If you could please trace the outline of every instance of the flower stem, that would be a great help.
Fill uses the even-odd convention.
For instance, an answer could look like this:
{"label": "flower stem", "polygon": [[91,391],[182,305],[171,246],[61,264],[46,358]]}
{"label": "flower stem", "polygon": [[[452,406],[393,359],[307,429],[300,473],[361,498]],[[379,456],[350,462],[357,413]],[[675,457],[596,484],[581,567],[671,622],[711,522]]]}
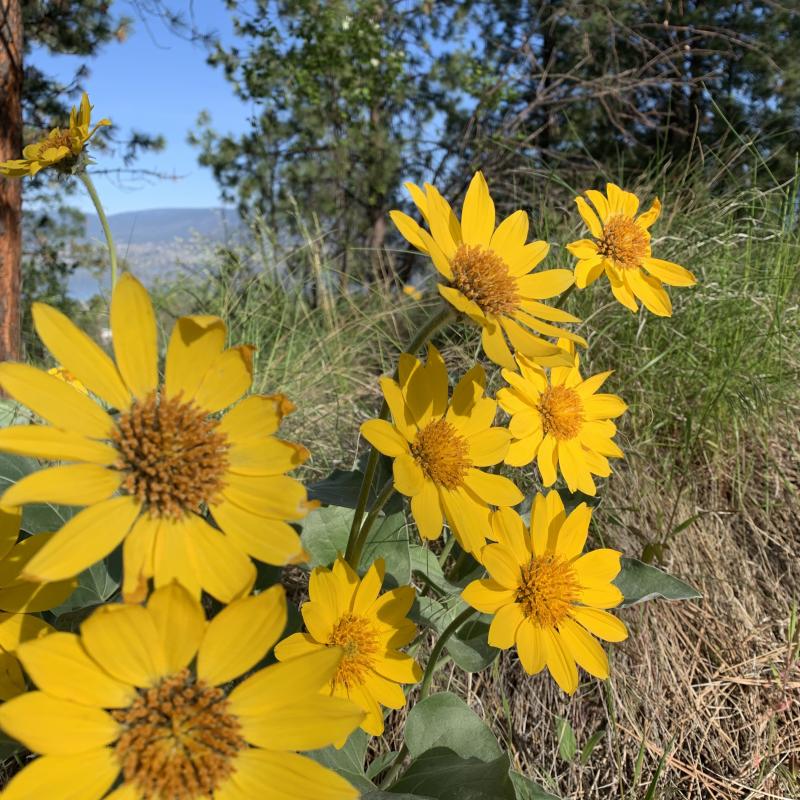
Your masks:
{"label": "flower stem", "polygon": [[455,541],[455,537],[452,532],[448,540],[445,544],[438,558],[438,562],[440,567],[444,567],[448,557],[454,545]]}
{"label": "flower stem", "polygon": [[573,283],[564,291],[558,299],[553,308],[560,309],[567,303],[566,302],[569,297],[573,292],[575,288],[575,284]]}
{"label": "flower stem", "polygon": [[106,242],[110,257],[111,275],[111,283],[112,293],[117,281],[117,258],[115,246],[109,224],[101,202],[99,196],[93,183],[87,172],[78,172],[78,176],[83,183],[94,205],[105,234]]}
{"label": "flower stem", "polygon": [[348,562],[355,569],[357,569],[369,533],[374,523],[383,507],[390,498],[394,492],[394,484],[391,477],[384,485],[359,532],[355,539]]}
{"label": "flower stem", "polygon": [[[348,563],[355,569],[358,562],[353,557],[354,550],[369,498],[369,494],[377,469],[380,453],[373,447],[370,452],[361,485],[349,536],[345,556]],[[419,331],[405,351],[413,355],[427,342],[429,338],[455,316],[455,311],[452,306],[447,305],[436,315],[430,318],[427,322]],[[388,404],[384,398],[378,419],[387,419],[389,412]]]}
{"label": "flower stem", "polygon": [[[417,702],[421,702],[429,696],[432,678],[443,649],[449,639],[468,619],[476,613],[476,609],[468,606],[445,629],[435,644],[427,663],[423,677]],[[403,761],[408,753],[408,747],[404,744],[396,756],[380,785],[380,789],[386,789],[392,784],[402,768]]]}

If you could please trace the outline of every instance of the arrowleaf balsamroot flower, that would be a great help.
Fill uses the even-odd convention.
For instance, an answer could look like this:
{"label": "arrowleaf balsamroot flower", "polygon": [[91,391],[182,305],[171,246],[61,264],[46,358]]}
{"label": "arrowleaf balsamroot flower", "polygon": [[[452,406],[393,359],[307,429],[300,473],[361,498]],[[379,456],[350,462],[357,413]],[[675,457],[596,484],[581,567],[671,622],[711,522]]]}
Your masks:
{"label": "arrowleaf balsamroot flower", "polygon": [[342,777],[295,751],[319,749],[344,738],[359,725],[364,713],[349,701],[319,694],[336,670],[343,651],[333,648],[265,668],[234,684],[260,662],[286,626],[287,613],[283,587],[275,586],[259,595],[234,601],[207,623],[200,603],[176,582],[155,591],[146,605],[110,605],[97,610],[82,624],[80,635],[58,632],[19,646],[19,659],[37,688],[0,705],[0,728],[40,756],[14,776],[3,792],[4,800],[63,797],[67,786],[71,797],[87,800],[246,800],[263,796],[280,800],[351,800],[359,795]]}
{"label": "arrowleaf balsamroot flower", "polygon": [[[183,317],[176,322],[166,353],[165,380],[159,384],[156,319],[147,291],[129,274],[123,275],[113,292],[110,319],[116,363],[58,310],[40,303],[33,304],[33,317],[37,333],[58,362],[96,396],[117,412],[113,414],[65,381],[25,364],[0,363],[0,386],[50,424],[14,426],[0,430],[0,450],[66,463],[28,475],[5,491],[2,503],[16,505],[46,501],[85,507],[62,527],[28,564],[24,575],[35,580],[59,580],[73,576],[102,558],[123,542],[124,594],[128,600],[143,600],[151,576],[158,587],[176,579],[196,595],[202,588],[224,603],[249,591],[256,574],[249,557],[280,566],[303,556],[300,538],[287,521],[302,519],[310,507],[304,486],[285,474],[308,458],[306,448],[273,437],[283,415],[293,408],[283,396],[249,396],[219,419],[215,415],[240,400],[252,381],[252,348],[246,345],[224,349],[227,328],[219,317]],[[202,515],[208,509],[221,530],[212,527]]]}
{"label": "arrowleaf balsamroot flower", "polygon": [[551,368],[548,380],[546,371],[520,354],[515,355],[520,372],[504,369],[501,374],[510,386],[498,391],[497,398],[501,408],[511,415],[509,430],[514,438],[505,459],[507,464],[519,467],[537,460],[544,486],[552,486],[559,470],[562,474],[571,492],[579,491],[592,496],[597,492],[592,475],[608,477],[611,473],[608,457],[623,458],[623,452],[612,440],[618,430],[611,420],[627,411],[627,405],[617,395],[597,393],[611,372],[599,373],[583,380],[579,371],[579,359],[570,342],[562,341],[562,346],[573,351],[574,366]]}
{"label": "arrowleaf balsamroot flower", "polygon": [[435,539],[440,535],[445,517],[463,549],[476,554],[485,542],[489,521],[489,505],[514,506],[523,499],[521,492],[508,478],[484,472],[477,468],[499,464],[507,454],[511,436],[505,428],[491,427],[496,415],[497,401],[485,396],[485,374],[482,366],[475,366],[461,378],[448,403],[448,375],[442,357],[433,346],[429,346],[427,365],[408,353],[400,356],[397,381],[384,376],[381,387],[392,416],[392,423],[382,420],[371,420],[361,424],[362,435],[380,452],[394,459],[393,469],[395,489],[410,498],[411,511],[421,536],[427,539]]}
{"label": "arrowleaf balsamroot flower", "polygon": [[627,639],[627,630],[623,622],[604,610],[617,606],[624,598],[612,581],[620,571],[620,553],[607,548],[582,554],[591,517],[591,509],[582,503],[568,516],[557,492],[552,490],[547,496],[537,494],[532,510],[530,531],[513,509],[503,508],[493,513],[492,530],[497,541],[482,548],[481,559],[490,577],[471,582],[462,593],[463,600],[479,611],[493,615],[488,638],[489,644],[502,649],[516,646],[521,663],[528,674],[537,674],[545,665],[563,691],[573,694],[579,683],[576,663],[592,675],[605,680],[609,674],[608,658],[594,636],[613,643]]}
{"label": "arrowleaf balsamroot flower", "polygon": [[73,107],[70,114],[69,127],[65,129],[55,128],[43,139],[28,145],[23,150],[23,158],[0,163],[0,174],[9,177],[35,176],[42,169],[53,166],[62,171],[70,172],[89,141],[99,128],[111,125],[110,119],[102,119],[90,130],[92,107],[87,94],[83,93],[79,108]]}
{"label": "arrowleaf balsamroot flower", "polygon": [[25,681],[15,653],[20,643],[45,635],[53,629],[45,622],[31,613],[52,609],[64,602],[76,587],[77,581],[72,579],[53,583],[40,583],[23,580],[20,576],[30,560],[53,535],[41,533],[18,542],[22,512],[17,508],[0,506],[0,700],[6,700],[25,691]]}
{"label": "arrowleaf balsamroot flower", "polygon": [[591,189],[585,193],[594,206],[594,211],[582,197],[576,198],[578,209],[593,238],[577,240],[567,245],[567,249],[579,260],[575,268],[575,283],[578,288],[584,288],[593,282],[605,271],[616,299],[632,311],[638,311],[637,298],[650,311],[659,316],[671,316],[672,310],[671,301],[662,285],[691,286],[697,282],[695,276],[683,267],[671,262],[651,257],[650,227],[660,215],[661,205],[657,197],[648,210],[638,215],[639,199],[633,194],[621,189],[613,183],[607,183],[606,194]]}
{"label": "arrowleaf balsamroot flower", "polygon": [[405,586],[380,594],[385,572],[384,559],[376,560],[361,579],[343,559],[339,557],[331,570],[321,567],[314,568],[309,581],[310,600],[300,608],[308,633],[297,633],[278,643],[275,649],[276,658],[283,661],[334,647],[342,648],[344,655],[330,682],[323,688],[324,692],[336,697],[348,698],[367,713],[360,726],[370,735],[380,736],[384,729],[382,706],[396,709],[404,707],[406,699],[400,684],[413,684],[421,679],[422,672],[416,661],[398,649],[408,644],[416,635],[416,626],[406,616],[414,601],[415,593],[413,587]]}
{"label": "arrowleaf balsamroot flower", "polygon": [[549,322],[580,322],[577,318],[562,310],[543,304],[541,300],[555,297],[572,285],[574,278],[570,270],[558,269],[529,274],[548,254],[549,246],[541,240],[526,244],[529,224],[526,212],[518,209],[495,228],[495,208],[483,173],[476,172],[466,193],[460,222],[449,204],[431,184],[424,184],[425,192],[410,182],[406,187],[430,229],[429,233],[403,212],[392,211],[390,216],[400,232],[414,247],[430,256],[436,268],[449,283],[438,287],[444,299],[482,328],[482,345],[487,357],[501,366],[513,368],[513,359],[506,338],[517,352],[546,365],[569,363],[569,358],[554,345],[540,336],[565,337],[586,345],[581,337],[554,326]]}

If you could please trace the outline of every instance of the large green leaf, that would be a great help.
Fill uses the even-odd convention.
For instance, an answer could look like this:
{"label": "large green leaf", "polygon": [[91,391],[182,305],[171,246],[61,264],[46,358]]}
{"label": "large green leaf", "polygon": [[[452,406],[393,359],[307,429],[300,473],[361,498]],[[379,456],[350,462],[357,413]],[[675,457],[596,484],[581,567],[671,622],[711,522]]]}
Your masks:
{"label": "large green leaf", "polygon": [[319,763],[335,771],[347,780],[362,793],[377,789],[375,785],[365,776],[364,764],[369,737],[363,730],[357,729],[348,739],[344,746],[340,749],[331,746],[305,754]]}
{"label": "large green leaf", "polygon": [[545,791],[540,786],[521,774],[511,771],[510,775],[516,794],[517,800],[559,800],[558,797]]}
{"label": "large green leaf", "polygon": [[[119,587],[120,583],[111,573],[106,561],[100,561],[90,567],[78,576],[78,586],[66,601],[51,612],[60,619],[62,615],[71,614],[103,603],[109,600]],[[57,622],[58,627],[62,626]]]}
{"label": "large green leaf", "polygon": [[[411,574],[407,523],[404,513],[394,513],[379,519],[370,532],[362,554],[359,571],[363,573],[377,557],[385,559],[387,574],[395,585],[405,585],[409,583]],[[329,506],[312,511],[304,521],[301,539],[311,558],[310,563],[312,567],[320,565],[329,566],[339,555],[343,555],[346,549],[354,512],[344,507]]]}
{"label": "large green leaf", "polygon": [[483,761],[492,761],[501,755],[502,751],[493,733],[474,711],[458,696],[448,691],[430,696],[413,706],[409,712],[404,731],[405,740],[412,757],[417,757],[423,753],[436,747],[445,746],[462,758],[477,758]]}
{"label": "large green leaf", "polygon": [[391,793],[408,793],[430,797],[440,800],[516,800],[516,795],[509,771],[509,757],[504,754],[487,763],[477,758],[464,758],[446,747],[437,747],[424,753],[415,759],[403,775],[390,789]]}
{"label": "large green leaf", "polygon": [[703,596],[689,584],[654,567],[632,558],[622,557],[622,569],[613,582],[622,592],[624,600],[620,607],[628,607],[651,599],[684,600],[697,599]]}
{"label": "large green leaf", "polygon": [[[326,505],[355,509],[357,504],[363,478],[363,471],[359,470],[347,471],[336,469],[323,480],[307,485],[310,499],[315,499]],[[368,504],[372,506],[385,480],[389,478],[391,474],[390,470],[381,462],[370,491]],[[388,502],[386,508],[388,513],[393,513],[402,509],[403,505],[402,495],[395,494]]]}

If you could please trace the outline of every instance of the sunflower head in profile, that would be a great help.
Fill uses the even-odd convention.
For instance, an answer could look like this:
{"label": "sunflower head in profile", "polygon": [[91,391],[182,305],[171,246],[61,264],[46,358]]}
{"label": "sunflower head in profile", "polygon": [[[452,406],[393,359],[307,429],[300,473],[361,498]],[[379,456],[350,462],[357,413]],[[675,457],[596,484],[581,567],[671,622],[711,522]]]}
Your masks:
{"label": "sunflower head in profile", "polygon": [[483,350],[491,360],[504,367],[514,368],[510,347],[543,365],[569,364],[569,357],[542,336],[565,337],[585,345],[584,339],[550,323],[554,322],[580,322],[577,318],[564,311],[545,304],[542,300],[556,297],[572,285],[574,278],[570,270],[558,269],[532,273],[548,253],[549,247],[544,241],[527,242],[529,222],[526,211],[517,210],[495,227],[495,207],[483,174],[477,171],[466,192],[460,221],[445,198],[430,184],[424,184],[424,191],[410,182],[405,185],[430,231],[426,230],[401,211],[391,211],[391,217],[399,231],[410,244],[431,257],[435,267],[447,282],[438,287],[445,300],[481,326]]}
{"label": "sunflower head in profile", "polygon": [[574,361],[572,367],[554,367],[547,371],[519,354],[515,358],[520,372],[503,369],[502,374],[509,386],[498,391],[497,396],[500,407],[510,415],[509,430],[513,437],[505,462],[512,466],[524,466],[536,459],[544,486],[550,486],[555,482],[558,471],[562,474],[571,492],[580,491],[593,497],[597,492],[593,476],[608,477],[612,472],[607,458],[623,458],[623,453],[613,440],[618,428],[612,420],[625,412],[628,408],[619,396],[597,392],[612,373],[604,372],[582,379],[579,369],[579,358],[570,342],[563,340],[559,344],[573,353]]}
{"label": "sunflower head in profile", "polygon": [[397,381],[387,377],[381,378],[381,386],[393,421],[371,420],[361,424],[362,435],[380,452],[394,459],[393,466],[394,485],[399,492],[409,497],[412,515],[423,538],[434,539],[440,535],[445,518],[465,551],[477,553],[485,542],[491,505],[516,505],[524,498],[512,481],[503,476],[486,472],[479,468],[501,463],[507,452],[511,437],[506,429],[493,426],[498,403],[485,395],[485,373],[481,366],[474,367],[460,379],[450,398],[447,369],[437,349],[429,345],[427,365],[408,353],[400,356]]}
{"label": "sunflower head in profile", "polygon": [[[242,398],[252,382],[252,347],[245,345],[225,349],[226,327],[220,318],[208,316],[183,317],[176,322],[166,352],[164,381],[159,380],[156,318],[148,293],[136,279],[125,273],[114,290],[110,311],[115,361],[59,311],[40,302],[32,306],[36,331],[57,362],[97,399],[45,371],[21,363],[0,363],[0,386],[48,424],[9,427],[0,430],[0,450],[61,463],[25,477],[5,491],[3,503],[13,505],[46,502],[83,506],[28,563],[24,575],[32,580],[51,581],[73,577],[123,544],[124,594],[129,601],[144,598],[150,577],[158,587],[176,579],[196,595],[203,589],[224,603],[249,591],[256,574],[251,558],[281,566],[303,556],[299,535],[288,523],[303,518],[310,507],[304,486],[285,473],[306,461],[308,450],[274,436],[282,417],[294,407],[281,395]],[[207,520],[209,512],[218,527]]]}
{"label": "sunflower head in profile", "polygon": [[331,569],[318,567],[313,570],[309,583],[309,601],[300,608],[308,633],[297,633],[278,643],[274,653],[281,662],[310,653],[317,653],[327,648],[341,648],[343,655],[336,672],[323,690],[326,694],[351,700],[367,714],[360,726],[370,735],[380,736],[384,729],[382,706],[398,709],[406,705],[402,684],[413,684],[421,679],[422,672],[416,661],[398,649],[410,643],[416,634],[416,625],[406,617],[415,599],[414,589],[408,585],[380,594],[386,569],[383,560],[379,559],[370,566],[363,578],[359,577],[343,559],[339,557]]}
{"label": "sunflower head in profile", "polygon": [[628,637],[626,626],[606,610],[619,605],[623,599],[621,592],[612,582],[620,570],[620,552],[608,548],[583,553],[591,517],[591,510],[583,503],[568,515],[557,492],[551,491],[547,496],[537,495],[533,505],[530,530],[514,510],[503,508],[493,513],[492,530],[496,542],[485,545],[480,557],[490,577],[471,582],[462,593],[463,600],[479,611],[493,615],[488,643],[503,650],[516,646],[521,663],[528,674],[536,674],[546,666],[558,685],[569,694],[574,693],[579,683],[576,663],[589,673],[601,679],[609,677],[609,659],[595,637],[611,642],[620,642]]}
{"label": "sunflower head in profile", "polygon": [[567,249],[579,260],[575,268],[575,283],[578,288],[585,288],[606,272],[613,294],[620,303],[634,312],[638,310],[637,300],[657,316],[671,316],[672,304],[662,284],[674,286],[693,286],[696,282],[695,276],[681,265],[652,257],[650,228],[660,215],[661,205],[657,197],[648,210],[638,215],[639,200],[633,193],[625,191],[613,183],[607,183],[606,195],[596,190],[585,191],[586,197],[592,202],[594,209],[581,197],[576,198],[578,209],[593,238],[577,240],[567,245]]}
{"label": "sunflower head in profile", "polygon": [[53,128],[46,137],[23,147],[23,158],[0,163],[0,174],[9,177],[18,177],[33,176],[43,169],[53,167],[61,172],[70,173],[80,164],[80,159],[87,144],[99,128],[111,125],[109,119],[101,119],[92,129],[91,124],[91,109],[88,96],[84,91],[79,107],[71,109],[69,126],[65,128]]}
{"label": "sunflower head in profile", "polygon": [[80,634],[56,632],[19,646],[19,659],[36,688],[0,705],[0,728],[39,756],[12,778],[2,795],[10,800],[63,797],[67,786],[71,797],[93,800],[239,800],[260,797],[354,800],[360,795],[343,778],[296,751],[313,750],[346,738],[360,723],[364,713],[351,702],[319,693],[337,669],[343,651],[331,648],[252,672],[284,630],[287,618],[284,590],[277,585],[257,595],[234,601],[207,623],[201,604],[176,582],[153,592],[146,605],[111,605],[98,609],[81,625]]}

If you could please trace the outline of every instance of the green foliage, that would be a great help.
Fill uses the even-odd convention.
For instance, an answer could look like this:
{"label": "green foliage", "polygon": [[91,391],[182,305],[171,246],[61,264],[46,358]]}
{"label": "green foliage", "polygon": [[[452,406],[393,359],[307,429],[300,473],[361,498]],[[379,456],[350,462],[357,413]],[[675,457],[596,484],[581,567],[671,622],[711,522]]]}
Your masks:
{"label": "green foliage", "polygon": [[624,600],[620,607],[628,607],[649,600],[659,598],[670,600],[686,600],[702,598],[701,594],[689,584],[654,567],[632,558],[622,557],[622,568],[614,582],[623,594]]}

